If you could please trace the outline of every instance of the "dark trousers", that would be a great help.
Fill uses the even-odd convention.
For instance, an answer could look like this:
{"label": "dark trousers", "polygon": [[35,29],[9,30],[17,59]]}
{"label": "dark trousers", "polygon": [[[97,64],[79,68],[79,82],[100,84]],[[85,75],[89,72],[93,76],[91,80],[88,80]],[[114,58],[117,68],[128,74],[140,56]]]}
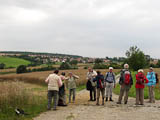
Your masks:
{"label": "dark trousers", "polygon": [[54,102],[53,109],[56,109],[57,104],[58,92],[59,91],[53,90],[49,90],[48,93],[48,109],[51,109],[52,98],[54,98]]}
{"label": "dark trousers", "polygon": [[[92,87],[94,88],[90,90],[90,100],[96,100],[96,87]],[[94,99],[93,97],[94,95]]]}

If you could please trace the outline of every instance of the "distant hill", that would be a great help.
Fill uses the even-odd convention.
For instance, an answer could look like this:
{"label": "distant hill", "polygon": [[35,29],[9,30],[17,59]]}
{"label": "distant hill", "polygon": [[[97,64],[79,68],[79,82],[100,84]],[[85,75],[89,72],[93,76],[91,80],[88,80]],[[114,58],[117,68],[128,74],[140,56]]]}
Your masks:
{"label": "distant hill", "polygon": [[20,65],[27,65],[31,63],[31,62],[23,59],[17,58],[8,57],[0,56],[0,63],[4,63],[8,69],[8,67],[18,67]]}
{"label": "distant hill", "polygon": [[56,56],[69,57],[78,58],[83,56],[76,55],[62,54],[56,53],[52,53],[38,52],[29,52],[25,51],[27,52],[21,51],[0,51],[1,54],[4,54],[2,53],[7,54],[15,54],[28,55],[43,55],[52,56]]}

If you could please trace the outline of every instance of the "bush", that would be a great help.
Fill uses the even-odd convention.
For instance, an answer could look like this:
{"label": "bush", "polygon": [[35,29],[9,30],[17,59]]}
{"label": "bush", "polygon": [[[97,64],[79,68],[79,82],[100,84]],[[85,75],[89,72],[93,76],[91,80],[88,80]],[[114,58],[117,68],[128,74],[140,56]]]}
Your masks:
{"label": "bush", "polygon": [[107,65],[102,64],[98,63],[96,63],[93,67],[93,69],[107,69],[108,68]]}
{"label": "bush", "polygon": [[27,67],[25,65],[21,65],[17,67],[16,72],[18,74],[22,73],[26,73],[27,71]]}
{"label": "bush", "polygon": [[0,69],[4,69],[6,65],[3,63],[0,64]]}
{"label": "bush", "polygon": [[113,67],[115,69],[120,69],[124,68],[120,65],[116,63],[109,63],[111,64],[107,67],[110,68],[108,67]]}
{"label": "bush", "polygon": [[73,65],[77,65],[78,63],[78,61],[77,60],[74,60],[70,61],[70,64]]}
{"label": "bush", "polygon": [[88,69],[87,65],[86,67],[85,65],[84,69]]}
{"label": "bush", "polygon": [[72,66],[67,62],[63,62],[60,66],[60,68],[58,69],[63,70],[72,69]]}
{"label": "bush", "polygon": [[31,72],[44,71],[55,70],[57,68],[50,66],[46,66],[48,67],[36,68],[31,70]]}

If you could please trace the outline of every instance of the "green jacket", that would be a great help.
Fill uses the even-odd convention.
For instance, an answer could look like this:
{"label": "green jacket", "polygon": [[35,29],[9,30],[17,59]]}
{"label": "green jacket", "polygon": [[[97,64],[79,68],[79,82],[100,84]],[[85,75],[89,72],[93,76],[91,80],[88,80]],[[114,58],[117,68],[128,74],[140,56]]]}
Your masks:
{"label": "green jacket", "polygon": [[79,77],[74,75],[75,76],[69,77],[68,78],[68,89],[72,89],[76,88],[76,79],[79,79]]}

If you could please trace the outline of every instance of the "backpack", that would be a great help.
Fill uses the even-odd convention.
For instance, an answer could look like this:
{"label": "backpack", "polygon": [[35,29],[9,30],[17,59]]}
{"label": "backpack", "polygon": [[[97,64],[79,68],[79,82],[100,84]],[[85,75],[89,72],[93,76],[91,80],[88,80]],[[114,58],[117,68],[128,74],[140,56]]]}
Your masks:
{"label": "backpack", "polygon": [[86,89],[89,91],[93,89],[92,84],[90,80],[88,80],[86,84]]}
{"label": "backpack", "polygon": [[136,80],[137,84],[144,84],[144,74],[142,73],[138,73],[138,80]]}
{"label": "backpack", "polygon": [[[109,78],[108,80],[109,73],[110,72],[108,72],[105,79],[106,82],[113,83],[113,79],[112,82]],[[113,78],[114,76],[113,71],[111,74]]]}
{"label": "backpack", "polygon": [[129,71],[124,71],[124,82],[127,86],[128,85],[130,84],[131,76]]}
{"label": "backpack", "polygon": [[104,88],[104,77],[103,79],[101,75],[100,77],[98,77],[99,82],[99,86],[101,89]]}
{"label": "backpack", "polygon": [[156,79],[156,84],[160,82],[159,81],[158,75],[159,74],[155,73]]}

